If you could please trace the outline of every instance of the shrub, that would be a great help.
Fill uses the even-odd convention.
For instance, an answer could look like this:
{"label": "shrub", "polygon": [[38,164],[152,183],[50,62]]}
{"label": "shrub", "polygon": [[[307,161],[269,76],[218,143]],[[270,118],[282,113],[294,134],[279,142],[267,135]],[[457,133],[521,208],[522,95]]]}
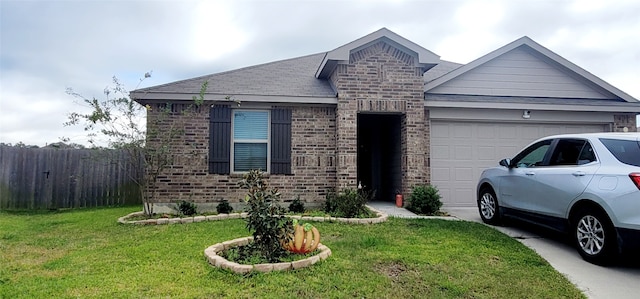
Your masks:
{"label": "shrub", "polygon": [[325,204],[324,207],[324,211],[328,213],[333,214],[336,212],[338,198],[335,192],[329,192],[326,196]]}
{"label": "shrub", "polygon": [[191,216],[197,213],[197,207],[195,203],[193,203],[182,200],[182,201],[178,203],[178,209],[180,213],[181,214],[185,216]]}
{"label": "shrub", "polygon": [[415,213],[419,214],[423,214],[432,215],[438,211],[442,205],[442,203],[440,200],[441,197],[438,192],[437,188],[431,185],[419,185],[413,187],[412,192],[408,200],[408,205],[407,209]]}
{"label": "shrub", "polygon": [[327,195],[327,199],[325,203],[325,212],[329,213],[337,217],[355,218],[359,215],[367,213],[366,203],[373,195],[373,191],[366,191],[347,188],[338,194],[331,193]]}
{"label": "shrub", "polygon": [[253,231],[254,241],[243,249],[252,252],[257,252],[270,262],[278,262],[282,256],[288,254],[282,245],[288,242],[293,232],[293,227],[290,220],[284,216],[285,210],[278,204],[280,193],[275,189],[269,189],[266,182],[263,179],[262,173],[258,170],[252,170],[247,173],[239,184],[248,190],[245,200],[248,204],[247,210],[248,216],[246,219],[248,229]]}
{"label": "shrub", "polygon": [[227,200],[223,199],[222,199],[218,205],[216,207],[216,211],[220,214],[227,214],[232,212],[233,210],[233,209]]}
{"label": "shrub", "polygon": [[289,211],[295,213],[302,213],[306,210],[305,209],[304,203],[301,202],[299,196],[297,196],[290,204],[288,208]]}

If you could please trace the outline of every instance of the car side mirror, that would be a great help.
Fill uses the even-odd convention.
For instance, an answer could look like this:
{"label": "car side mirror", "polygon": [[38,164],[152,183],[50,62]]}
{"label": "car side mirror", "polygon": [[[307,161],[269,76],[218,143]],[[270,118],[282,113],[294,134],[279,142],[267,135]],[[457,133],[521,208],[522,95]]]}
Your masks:
{"label": "car side mirror", "polygon": [[503,160],[499,161],[499,165],[509,168],[513,168],[513,166],[511,164],[511,159],[501,159]]}

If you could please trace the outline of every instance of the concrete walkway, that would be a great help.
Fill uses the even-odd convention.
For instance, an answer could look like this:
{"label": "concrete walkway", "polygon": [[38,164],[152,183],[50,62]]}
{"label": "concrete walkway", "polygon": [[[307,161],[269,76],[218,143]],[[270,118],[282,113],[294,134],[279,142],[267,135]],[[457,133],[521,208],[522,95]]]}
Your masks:
{"label": "concrete walkway", "polygon": [[386,214],[391,217],[406,218],[426,218],[423,216],[421,216],[407,210],[408,209],[396,207],[394,203],[389,202],[375,201],[372,202],[368,202],[367,205],[377,210]]}
{"label": "concrete walkway", "polygon": [[[593,299],[606,298],[638,298],[640,290],[640,260],[626,261],[620,265],[604,267],[591,264],[583,260],[575,249],[560,237],[556,235],[547,233],[534,227],[514,224],[509,226],[489,226],[515,239],[532,249],[549,262],[551,266],[564,275],[588,297]],[[399,208],[390,202],[370,202],[368,205],[393,217],[406,218],[435,218],[417,215],[403,208]],[[462,220],[482,223],[477,207],[465,207],[463,208],[443,208],[442,210],[453,217],[437,217]]]}

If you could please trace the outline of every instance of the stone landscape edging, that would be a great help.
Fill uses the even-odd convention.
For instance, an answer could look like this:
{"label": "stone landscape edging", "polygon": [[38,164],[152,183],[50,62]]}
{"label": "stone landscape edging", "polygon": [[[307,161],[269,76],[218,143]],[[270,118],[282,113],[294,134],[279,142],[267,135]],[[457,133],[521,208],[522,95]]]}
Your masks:
{"label": "stone landscape edging", "polygon": [[[141,212],[134,212],[119,218],[118,222],[122,224],[151,225],[180,224],[209,221],[216,221],[230,219],[248,218],[248,212],[237,213],[221,214],[204,216],[184,217],[149,219],[131,221],[126,219],[133,216],[144,215],[144,212],[140,211]],[[367,205],[366,207],[376,214],[377,218],[346,218],[326,216],[295,216],[286,215],[286,217],[303,221],[326,222],[334,222],[358,224],[375,224],[384,222],[388,220],[388,215]]]}
{"label": "stone landscape edging", "polygon": [[308,267],[320,261],[325,260],[332,254],[331,250],[326,246],[320,243],[318,246],[319,253],[310,257],[300,260],[289,262],[256,264],[252,265],[240,264],[228,261],[217,253],[234,247],[248,245],[253,239],[253,237],[248,237],[239,238],[212,245],[204,250],[204,255],[209,264],[215,267],[226,269],[239,274],[243,274],[253,271],[260,272],[283,271],[299,269]]}

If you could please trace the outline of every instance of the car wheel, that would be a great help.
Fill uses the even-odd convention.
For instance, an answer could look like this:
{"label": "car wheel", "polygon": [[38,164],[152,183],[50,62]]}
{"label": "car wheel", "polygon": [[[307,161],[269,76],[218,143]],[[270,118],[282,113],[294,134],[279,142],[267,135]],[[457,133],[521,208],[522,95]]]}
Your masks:
{"label": "car wheel", "polygon": [[573,227],[575,242],[580,255],[587,261],[597,264],[604,264],[610,261],[617,251],[617,238],[614,228],[606,214],[599,210],[583,208],[576,215],[573,222]]}
{"label": "car wheel", "polygon": [[492,188],[485,187],[480,191],[478,199],[478,206],[480,215],[482,220],[486,223],[495,225],[500,223],[500,219],[499,206],[496,195]]}

